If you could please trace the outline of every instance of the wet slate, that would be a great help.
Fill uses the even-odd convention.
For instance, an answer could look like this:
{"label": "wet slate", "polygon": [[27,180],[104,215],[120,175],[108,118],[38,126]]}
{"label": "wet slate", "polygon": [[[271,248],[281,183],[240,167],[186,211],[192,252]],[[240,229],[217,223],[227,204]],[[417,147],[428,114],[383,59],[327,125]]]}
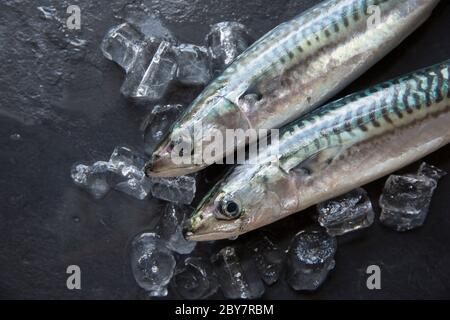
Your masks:
{"label": "wet slate", "polygon": [[[0,3],[0,140],[3,149],[0,155],[0,196],[2,207],[0,214],[0,247],[0,298],[130,299],[144,297],[134,280],[129,263],[130,242],[136,234],[156,228],[162,204],[159,200],[138,201],[112,190],[102,201],[94,199],[71,183],[70,168],[74,162],[91,163],[99,159],[107,159],[116,145],[128,145],[143,150],[143,140],[139,127],[150,106],[138,106],[120,96],[120,88],[124,77],[120,68],[104,58],[98,46],[108,29],[125,21],[121,13],[128,2],[117,0],[109,1],[5,0]],[[317,293],[306,295],[294,292],[281,280],[266,290],[263,299],[280,298],[449,298],[450,284],[447,274],[450,256],[447,249],[450,244],[450,206],[447,195],[450,191],[450,177],[442,178],[433,198],[428,219],[424,227],[407,234],[398,234],[375,223],[366,233],[353,239],[343,239],[336,257],[337,264],[333,275]],[[249,26],[251,35],[257,38],[276,25],[317,2],[313,0],[280,0],[271,2],[270,7],[264,0],[236,1],[193,0],[185,1],[138,0],[155,13],[165,27],[172,31],[180,42],[202,45],[210,24],[234,20]],[[450,29],[450,2],[442,1],[431,19],[400,46],[343,92],[339,96],[446,59],[450,56],[450,34],[440,31]],[[265,228],[279,237],[279,243],[287,243],[295,233],[310,223],[307,215],[301,213]],[[370,291],[365,287],[366,267],[372,264],[380,265],[383,275],[383,291]],[[73,264],[79,265],[82,271],[82,291],[66,290],[66,267]],[[81,30],[69,30],[65,27],[66,9],[69,4],[79,4],[82,14]],[[444,170],[450,171],[450,147],[445,147],[424,160]],[[188,103],[195,91],[178,89],[169,96],[174,100],[166,103]],[[382,179],[366,187],[373,200],[378,197],[384,183]],[[223,171],[213,166],[206,174],[210,178]],[[213,252],[209,246],[201,244],[199,250],[208,256]],[[255,236],[251,233],[234,242],[243,243]],[[419,162],[401,172],[418,170]],[[39,6],[55,8],[42,11]],[[218,248],[227,245],[220,241]],[[198,193],[197,201],[205,193]],[[214,297],[223,297],[218,292]]]}

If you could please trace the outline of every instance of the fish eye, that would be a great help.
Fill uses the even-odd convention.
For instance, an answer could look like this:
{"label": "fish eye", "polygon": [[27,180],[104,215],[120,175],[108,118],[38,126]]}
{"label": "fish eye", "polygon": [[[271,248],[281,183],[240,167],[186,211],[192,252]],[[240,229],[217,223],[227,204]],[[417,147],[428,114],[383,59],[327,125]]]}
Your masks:
{"label": "fish eye", "polygon": [[241,212],[240,208],[237,202],[236,202],[232,200],[223,200],[221,206],[221,214],[226,218],[231,219],[235,219],[239,217]]}

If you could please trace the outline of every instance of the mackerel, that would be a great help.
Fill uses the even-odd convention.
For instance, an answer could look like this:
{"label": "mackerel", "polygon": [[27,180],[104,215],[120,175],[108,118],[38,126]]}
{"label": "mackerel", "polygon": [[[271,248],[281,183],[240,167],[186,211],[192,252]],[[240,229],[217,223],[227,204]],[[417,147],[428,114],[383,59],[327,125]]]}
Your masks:
{"label": "mackerel", "polygon": [[[241,55],[196,98],[179,121],[175,123],[170,132],[155,151],[147,167],[146,171],[149,176],[166,176],[181,175],[200,170],[209,164],[193,160],[187,163],[175,163],[172,159],[172,154],[178,145],[186,145],[182,153],[190,155],[196,150],[204,150],[214,142],[203,138],[215,130],[220,131],[225,138],[225,129],[269,129],[278,128],[322,104],[363,73],[402,41],[428,18],[439,0],[327,0],[291,20],[280,25],[261,38]],[[215,160],[219,161],[226,155],[252,141],[250,137],[224,148],[222,152],[217,152]],[[203,135],[199,138],[194,136],[195,125],[203,127]]]}
{"label": "mackerel", "polygon": [[364,91],[350,95],[320,108],[282,129],[276,159],[266,156],[256,165],[238,165],[205,197],[188,223],[187,237],[192,240],[212,240],[233,237],[266,225],[318,203],[335,197],[384,176],[425,156],[450,142],[450,59],[442,63],[378,85]]}

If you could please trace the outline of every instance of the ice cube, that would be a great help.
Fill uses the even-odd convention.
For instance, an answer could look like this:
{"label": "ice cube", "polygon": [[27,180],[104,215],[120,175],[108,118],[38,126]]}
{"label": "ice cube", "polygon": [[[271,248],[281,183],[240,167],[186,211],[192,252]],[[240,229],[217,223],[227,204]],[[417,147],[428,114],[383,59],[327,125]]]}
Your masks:
{"label": "ice cube", "polygon": [[188,254],[192,252],[196,246],[196,242],[192,241],[188,241],[184,238],[183,233],[183,228],[185,219],[192,213],[194,209],[190,207],[186,206],[177,205],[172,203],[168,203],[165,208],[164,214],[162,216],[159,224],[157,230],[157,232],[164,241],[166,241],[166,246],[171,250],[176,252],[180,254]]}
{"label": "ice cube", "polygon": [[105,173],[113,172],[117,171],[117,168],[114,163],[103,161],[98,161],[91,165],[90,168],[93,173],[100,173],[98,174]]}
{"label": "ice cube", "polygon": [[115,148],[110,158],[109,164],[111,165],[115,174],[113,181],[109,184],[115,185],[114,189],[141,200],[145,199],[150,192],[152,183],[150,179],[146,178],[143,169],[146,160],[143,155],[128,147],[119,146]]}
{"label": "ice cube", "polygon": [[140,200],[144,200],[150,192],[152,183],[148,178],[142,177],[141,179],[131,178],[125,181],[119,183],[113,188],[116,190],[122,192]]}
{"label": "ice cube", "polygon": [[267,236],[263,236],[251,242],[250,247],[258,271],[261,277],[267,285],[271,285],[278,281],[282,269],[284,258],[284,252],[277,247]]}
{"label": "ice cube", "polygon": [[156,41],[152,42],[149,40],[144,42],[140,45],[136,47],[136,57],[129,66],[127,70],[125,79],[122,85],[120,90],[123,96],[134,99],[139,102],[139,99],[137,93],[138,88],[141,83],[151,61],[155,51],[154,45],[157,49],[158,44]]}
{"label": "ice cube", "polygon": [[205,39],[209,49],[215,73],[219,73],[225,69],[229,64],[250,45],[251,39],[245,26],[236,22],[222,22],[212,26],[210,32]]}
{"label": "ice cube", "polygon": [[152,178],[152,186],[151,191],[152,195],[156,198],[175,203],[182,204],[191,204],[195,196],[196,190],[196,181],[194,177],[190,175],[191,176],[184,176],[165,178]]}
{"label": "ice cube", "polygon": [[192,300],[207,298],[216,293],[218,288],[218,282],[210,264],[205,261],[201,258],[195,257],[187,257],[185,260],[177,265],[173,279],[171,283],[171,286],[182,298]]}
{"label": "ice cube", "polygon": [[445,171],[427,163],[423,162],[420,167],[418,171],[418,174],[435,180],[436,182],[447,174]]}
{"label": "ice cube", "polygon": [[74,165],[71,172],[71,176],[75,184],[79,185],[80,186],[84,186],[87,184],[88,176],[90,172],[90,167],[82,164],[77,164],[75,165]]}
{"label": "ice cube", "polygon": [[112,185],[117,185],[116,190],[122,191],[139,199],[143,196],[143,193],[148,193],[150,190],[150,180],[145,179],[145,175],[143,170],[146,160],[143,155],[128,147],[118,146],[114,150],[110,158],[109,162],[115,175],[110,183]]}
{"label": "ice cube", "polygon": [[172,105],[158,105],[154,107],[152,111],[148,114],[141,125],[141,129],[144,134],[145,152],[149,155],[151,155],[156,147],[163,138],[168,131],[172,125],[181,115],[184,110],[184,106],[177,104]]}
{"label": "ice cube", "polygon": [[71,173],[71,177],[74,183],[78,186],[88,191],[94,198],[99,199],[103,198],[110,190],[110,186],[107,181],[107,170],[101,170],[98,168],[94,168],[94,170],[89,166],[81,164],[77,164],[72,167]]}
{"label": "ice cube", "polygon": [[141,101],[158,101],[164,96],[175,77],[177,68],[174,51],[171,43],[164,41],[162,41],[149,64],[145,64],[145,59],[141,62],[134,64],[132,69],[128,73],[125,81],[121,89],[122,93],[126,96],[137,99]]}
{"label": "ice cube", "polygon": [[328,276],[328,274],[335,266],[334,256],[337,249],[337,242],[335,238],[328,235],[324,229],[315,228],[308,230],[304,230],[296,234],[292,241],[288,252],[287,263],[287,281],[294,290],[305,291],[314,291],[318,289]]}
{"label": "ice cube", "polygon": [[226,298],[233,299],[256,299],[262,296],[265,290],[264,285],[258,275],[252,270],[256,267],[249,260],[241,264],[234,247],[229,247],[224,248],[212,257],[211,260],[215,268],[215,272],[218,277],[222,292]]}
{"label": "ice cube", "polygon": [[134,277],[138,285],[145,290],[148,291],[151,296],[167,296],[167,286],[173,276],[176,262],[171,251],[166,248],[163,242],[159,239],[157,235],[153,233],[144,233],[137,236],[132,242],[131,259],[131,266]]}
{"label": "ice cube", "polygon": [[[114,150],[110,158],[110,163],[121,170],[125,167],[129,167],[132,166],[140,170],[142,170],[144,166],[146,161],[145,157],[141,154],[128,147],[118,146]],[[133,170],[131,169],[124,169],[127,170]]]}
{"label": "ice cube", "polygon": [[141,3],[130,3],[126,5],[122,9],[118,14],[118,18],[124,20],[130,24],[140,32],[147,38],[157,38],[162,40],[171,41],[176,41],[175,37],[172,34],[169,29],[165,27],[161,20],[156,17],[145,4]]}
{"label": "ice cube", "polygon": [[123,23],[110,29],[102,41],[101,48],[103,54],[106,58],[115,62],[127,72],[130,71],[144,48],[145,44],[143,40],[143,35],[127,23]]}
{"label": "ice cube", "polygon": [[342,235],[352,231],[369,227],[374,222],[374,213],[371,202],[365,190],[361,188],[357,188],[350,192],[334,199],[321,203],[317,205],[318,221],[321,226],[325,227],[328,233],[333,236]]}
{"label": "ice cube", "polygon": [[431,200],[432,195],[437,185],[437,181],[424,175],[391,175],[387,180],[385,184],[384,189],[379,202],[382,209],[380,220],[383,224],[398,231],[405,231],[414,229],[422,225],[426,218]]}
{"label": "ice cube", "polygon": [[195,86],[206,85],[212,78],[210,62],[207,48],[189,44],[181,44],[175,48],[176,54],[176,58],[178,67],[176,77],[179,82],[186,85],[191,85]]}
{"label": "ice cube", "polygon": [[136,198],[142,200],[150,193],[152,182],[150,179],[146,178],[143,169],[146,160],[143,155],[127,147],[116,147],[113,152],[108,162],[104,161],[98,161],[91,166],[81,165],[77,165],[72,168],[72,177],[75,183],[91,192],[96,198],[100,198],[109,191],[111,187],[121,192],[123,192]]}

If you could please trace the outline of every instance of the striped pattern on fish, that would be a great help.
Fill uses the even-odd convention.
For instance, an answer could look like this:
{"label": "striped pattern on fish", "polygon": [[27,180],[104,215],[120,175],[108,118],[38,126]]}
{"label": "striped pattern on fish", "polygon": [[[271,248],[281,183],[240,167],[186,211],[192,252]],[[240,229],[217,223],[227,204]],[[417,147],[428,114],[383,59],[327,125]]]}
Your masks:
{"label": "striped pattern on fish", "polygon": [[[146,171],[149,176],[169,176],[185,174],[197,171],[207,166],[206,163],[175,165],[171,159],[171,152],[182,136],[187,136],[185,132],[193,133],[195,126],[201,125],[206,136],[207,132],[220,131],[224,137],[227,129],[268,129],[279,128],[322,104],[363,73],[402,41],[428,18],[439,0],[327,0],[291,20],[280,25],[264,36],[243,53],[197,97],[154,152]],[[246,141],[241,141],[235,146],[226,146],[213,160],[220,160],[244,145]],[[380,22],[374,25],[368,22],[373,12],[367,9],[372,6],[377,6],[380,14]],[[214,142],[206,139],[193,142],[193,150],[204,150]]]}
{"label": "striped pattern on fish", "polygon": [[[361,74],[361,69],[366,70],[425,20],[431,11],[419,8],[426,6],[430,8],[434,7],[433,2],[414,1],[385,0],[334,0],[324,2],[288,22],[281,24],[243,53],[204,93],[199,100],[214,94],[225,97],[241,108],[248,119],[250,128],[272,128],[279,127],[313,108],[331,96]],[[379,6],[381,21],[380,25],[369,31],[367,18],[372,13],[367,9],[372,6]],[[323,81],[323,77],[331,73],[331,66],[338,75],[325,82],[330,84],[328,88],[322,86],[321,90],[313,89],[324,93],[315,93],[307,88],[315,81]],[[246,107],[240,99],[250,92],[257,92],[261,99]],[[310,63],[319,60],[322,66],[318,68]],[[420,19],[416,19],[419,13],[424,16]],[[279,116],[274,116],[275,112],[280,112]]]}
{"label": "striped pattern on fish", "polygon": [[289,169],[294,164],[304,160],[322,150],[338,146],[342,147],[351,145],[373,136],[386,133],[413,121],[420,120],[430,115],[441,112],[448,107],[448,103],[441,103],[445,98],[446,102],[450,97],[449,85],[450,65],[450,60],[436,66],[430,67],[373,87],[367,90],[346,97],[314,111],[305,118],[295,122],[282,131],[281,157],[280,162],[281,167]]}
{"label": "striped pattern on fish", "polygon": [[[283,128],[280,136],[278,161],[272,162],[267,157],[257,165],[238,165],[205,197],[188,224],[188,238],[198,241],[220,239],[241,234],[268,224],[320,202],[349,191],[354,188],[370,182],[413,162],[450,142],[450,59],[439,64],[381,84],[364,91],[350,95],[324,106]],[[232,218],[223,217],[225,209],[230,202],[239,209],[239,215],[234,214]]]}

